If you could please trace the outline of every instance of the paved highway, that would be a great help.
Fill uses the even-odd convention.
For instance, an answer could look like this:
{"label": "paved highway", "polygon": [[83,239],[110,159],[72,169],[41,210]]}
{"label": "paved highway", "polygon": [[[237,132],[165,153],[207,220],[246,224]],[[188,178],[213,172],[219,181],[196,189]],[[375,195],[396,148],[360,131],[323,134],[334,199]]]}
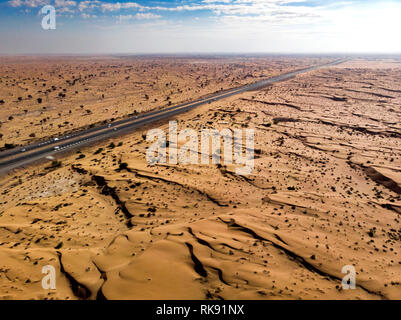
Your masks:
{"label": "paved highway", "polygon": [[76,148],[119,135],[124,134],[159,120],[166,119],[195,108],[201,105],[209,103],[251,90],[256,90],[271,84],[289,79],[299,74],[314,70],[339,64],[349,59],[341,59],[333,62],[320,65],[313,66],[287,73],[254,83],[235,88],[214,94],[204,98],[166,108],[161,110],[153,111],[139,115],[133,116],[107,124],[84,130],[49,140],[7,150],[0,153],[0,175],[16,168],[26,166],[32,163],[48,156],[53,156],[58,153]]}

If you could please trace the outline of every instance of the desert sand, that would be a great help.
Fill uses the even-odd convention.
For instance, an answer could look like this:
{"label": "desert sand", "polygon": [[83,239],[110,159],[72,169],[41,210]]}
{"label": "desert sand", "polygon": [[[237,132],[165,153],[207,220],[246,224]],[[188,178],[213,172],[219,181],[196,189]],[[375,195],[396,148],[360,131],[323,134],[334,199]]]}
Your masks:
{"label": "desert sand", "polygon": [[0,60],[0,150],[9,147],[22,145],[73,132],[77,130],[123,118],[129,115],[163,108],[172,105],[192,100],[213,93],[311,65],[322,63],[330,59],[324,58],[299,58],[295,57],[247,58],[234,57],[224,59],[216,57],[201,58],[113,57],[64,57],[60,56],[46,57],[12,57],[2,56]]}
{"label": "desert sand", "polygon": [[[14,171],[0,178],[0,299],[401,299],[401,80],[401,61],[355,59],[340,65],[306,73],[285,82],[203,106],[177,117],[179,129],[224,128],[253,128],[255,132],[255,168],[250,176],[235,175],[235,165],[215,164],[206,165],[162,164],[150,166],[144,157],[149,143],[144,138],[148,129],[156,127],[168,131],[168,121],[56,158],[61,162],[45,163]],[[74,61],[55,67],[56,62],[46,62],[45,67],[64,75],[57,87],[88,64],[87,71],[79,73],[89,90],[86,94],[82,83],[77,98],[69,87],[66,97],[39,117],[43,105],[33,104],[24,117],[22,109],[28,108],[28,101],[14,102],[20,94],[5,85],[6,78],[2,77],[2,95],[7,102],[2,106],[1,116],[3,137],[17,144],[27,141],[29,115],[37,122],[39,118],[49,116],[54,128],[43,128],[47,135],[66,131],[67,127],[57,128],[57,114],[63,108],[59,123],[67,119],[69,109],[73,110],[73,127],[78,128],[89,123],[132,112],[131,100],[136,108],[142,102],[143,111],[161,105],[148,103],[142,98],[146,85],[149,99],[163,101],[166,93],[165,83],[174,83],[174,93],[181,87],[183,94],[172,95],[173,102],[192,98],[245,80],[242,72],[230,63],[221,65],[215,61],[190,64],[200,70],[183,78],[186,62],[156,62],[152,74],[164,79],[153,88],[149,87],[148,73],[136,90],[130,85],[125,97],[113,89],[110,81],[102,82],[100,72],[113,73],[112,63]],[[300,62],[286,61],[269,65],[253,60],[254,78],[279,73],[289,68],[310,64],[311,58]],[[56,267],[57,290],[44,290],[41,285],[42,269],[46,264]],[[354,265],[357,273],[355,290],[342,290],[342,269],[344,265]],[[42,87],[42,82],[34,79],[47,76],[35,73],[33,61],[27,93]],[[119,70],[114,76],[120,88],[127,74],[123,72],[131,63],[118,60]],[[141,70],[150,68],[149,62],[135,62],[136,78],[130,74],[130,81],[139,81]],[[80,104],[91,106],[89,116],[81,118]],[[199,88],[198,76],[211,82],[205,91]],[[24,87],[21,82],[8,73],[8,82]],[[104,100],[99,98],[98,87],[107,88]],[[11,110],[15,113],[13,123],[4,120]],[[31,127],[39,138],[43,126]],[[96,80],[83,78],[90,73],[97,73]],[[212,75],[219,68],[220,80]],[[119,108],[111,108],[108,98]],[[109,113],[96,112],[109,107]],[[21,129],[16,136],[13,125]],[[59,94],[57,89],[48,96]]]}

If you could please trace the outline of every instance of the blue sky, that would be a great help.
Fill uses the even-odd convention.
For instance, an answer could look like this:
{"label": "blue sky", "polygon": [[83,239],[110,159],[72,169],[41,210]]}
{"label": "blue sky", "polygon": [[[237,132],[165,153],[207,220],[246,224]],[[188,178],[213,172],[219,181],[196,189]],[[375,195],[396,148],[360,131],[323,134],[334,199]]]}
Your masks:
{"label": "blue sky", "polygon": [[[329,53],[333,52],[350,53],[358,52],[381,53],[401,53],[401,42],[397,33],[401,28],[401,1],[371,0],[224,0],[169,0],[147,1],[79,0],[0,0],[0,53],[39,53],[43,54],[82,53],[184,53],[223,52],[242,53],[246,52],[291,53]],[[56,8],[56,30],[42,30],[41,25],[42,15],[39,10],[48,3]]]}

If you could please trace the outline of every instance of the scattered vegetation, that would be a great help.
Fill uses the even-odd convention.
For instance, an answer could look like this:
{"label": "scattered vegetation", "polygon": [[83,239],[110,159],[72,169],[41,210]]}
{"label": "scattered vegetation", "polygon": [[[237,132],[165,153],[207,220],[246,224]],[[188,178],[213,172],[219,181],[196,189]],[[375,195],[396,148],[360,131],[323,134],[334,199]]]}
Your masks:
{"label": "scattered vegetation", "polygon": [[128,163],[124,162],[123,162],[119,164],[119,170],[126,170],[128,167]]}
{"label": "scattered vegetation", "polygon": [[94,153],[94,155],[96,155],[100,153],[105,149],[102,148],[98,148]]}

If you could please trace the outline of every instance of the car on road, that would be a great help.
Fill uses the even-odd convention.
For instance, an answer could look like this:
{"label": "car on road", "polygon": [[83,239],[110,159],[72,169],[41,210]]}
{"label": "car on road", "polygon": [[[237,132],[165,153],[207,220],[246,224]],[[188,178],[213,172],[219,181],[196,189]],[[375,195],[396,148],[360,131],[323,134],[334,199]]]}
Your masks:
{"label": "car on road", "polygon": [[25,152],[26,150],[27,149],[23,148],[19,151],[21,152]]}
{"label": "car on road", "polygon": [[57,150],[61,149],[60,148],[59,146],[56,146],[52,149]]}

